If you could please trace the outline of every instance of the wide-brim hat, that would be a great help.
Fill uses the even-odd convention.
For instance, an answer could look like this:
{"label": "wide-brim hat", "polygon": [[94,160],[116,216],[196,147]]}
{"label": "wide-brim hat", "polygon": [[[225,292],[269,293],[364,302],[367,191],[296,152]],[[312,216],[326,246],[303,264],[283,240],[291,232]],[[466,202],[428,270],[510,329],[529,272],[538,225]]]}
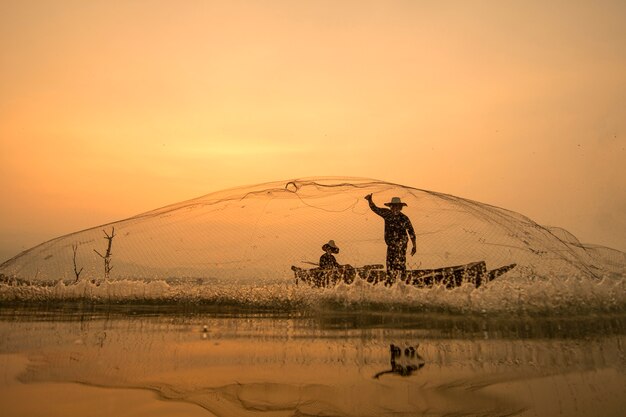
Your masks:
{"label": "wide-brim hat", "polygon": [[401,201],[402,200],[398,197],[393,197],[390,202],[386,203],[383,203],[387,206],[407,206],[407,204]]}
{"label": "wide-brim hat", "polygon": [[334,240],[330,240],[330,241],[322,246],[322,250],[326,251],[329,247],[333,253],[338,253],[339,251],[339,247],[335,244]]}

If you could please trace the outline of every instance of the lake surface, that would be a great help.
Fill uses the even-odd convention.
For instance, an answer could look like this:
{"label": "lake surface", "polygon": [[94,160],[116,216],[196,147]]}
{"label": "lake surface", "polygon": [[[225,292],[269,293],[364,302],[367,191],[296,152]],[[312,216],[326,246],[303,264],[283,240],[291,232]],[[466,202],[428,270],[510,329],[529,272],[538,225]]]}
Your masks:
{"label": "lake surface", "polygon": [[4,417],[21,416],[117,415],[126,416],[412,416],[621,416],[626,405],[626,314],[619,312],[560,314],[415,312],[390,309],[360,309],[356,306],[336,310],[277,311],[220,306],[161,305],[154,304],[58,303],[23,304],[5,301],[0,307],[0,398]]}

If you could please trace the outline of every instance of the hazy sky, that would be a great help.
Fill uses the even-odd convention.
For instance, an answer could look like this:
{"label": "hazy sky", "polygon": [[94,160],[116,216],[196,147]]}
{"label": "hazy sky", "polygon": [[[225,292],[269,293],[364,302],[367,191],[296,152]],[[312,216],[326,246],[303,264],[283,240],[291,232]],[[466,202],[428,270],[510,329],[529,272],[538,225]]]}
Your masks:
{"label": "hazy sky", "polygon": [[626,249],[626,1],[614,1],[439,1],[292,1],[0,0],[0,261],[51,238],[233,186],[307,176],[364,176],[452,194],[518,211],[542,224],[565,227],[582,241]]}

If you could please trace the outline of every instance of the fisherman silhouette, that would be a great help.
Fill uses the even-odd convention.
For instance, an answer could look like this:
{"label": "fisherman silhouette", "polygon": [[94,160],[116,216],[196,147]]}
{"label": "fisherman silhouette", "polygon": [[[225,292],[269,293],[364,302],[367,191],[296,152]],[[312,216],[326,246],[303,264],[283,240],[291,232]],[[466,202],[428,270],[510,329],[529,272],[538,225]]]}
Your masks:
{"label": "fisherman silhouette", "polygon": [[389,209],[377,207],[373,201],[371,193],[364,197],[368,202],[371,210],[375,213],[383,218],[385,222],[384,238],[387,245],[387,250],[386,265],[389,284],[393,283],[398,275],[404,275],[406,271],[406,255],[408,239],[410,237],[412,244],[411,256],[416,253],[416,236],[412,225],[408,217],[401,212],[402,208],[408,204],[402,202],[399,197],[393,197],[390,202],[385,204]]}
{"label": "fisherman silhouette", "polygon": [[325,253],[320,257],[319,264],[320,269],[327,269],[340,268],[341,266],[337,261],[333,255],[339,253],[339,249],[335,243],[334,240],[330,240],[330,241],[322,246],[322,249]]}
{"label": "fisherman silhouette", "polygon": [[[315,286],[324,287],[335,284],[340,281],[350,284],[354,281],[356,274],[355,270],[350,264],[343,265],[339,264],[333,254],[339,253],[339,247],[335,244],[334,240],[331,240],[322,246],[322,250],[325,252],[320,258],[319,263],[319,267],[314,276],[313,282]],[[297,270],[297,268],[292,267],[292,270]]]}

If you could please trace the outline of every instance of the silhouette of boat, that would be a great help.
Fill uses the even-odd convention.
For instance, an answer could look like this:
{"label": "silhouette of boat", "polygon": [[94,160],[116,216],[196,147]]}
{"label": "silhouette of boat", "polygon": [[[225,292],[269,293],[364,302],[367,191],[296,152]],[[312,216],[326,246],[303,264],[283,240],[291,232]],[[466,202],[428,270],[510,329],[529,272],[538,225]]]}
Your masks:
{"label": "silhouette of boat", "polygon": [[388,274],[385,270],[383,265],[367,265],[363,267],[355,268],[348,266],[331,270],[318,268],[305,269],[294,266],[291,267],[295,275],[296,284],[302,282],[313,287],[328,288],[334,287],[340,283],[352,284],[357,277],[373,284],[383,283],[388,286],[400,281],[419,288],[425,288],[437,285],[443,285],[449,289],[458,287],[465,283],[471,283],[477,288],[486,283],[493,280],[514,268],[516,264],[506,265],[492,270],[488,270],[484,261],[480,261],[461,265],[431,269],[408,270],[404,273]]}

